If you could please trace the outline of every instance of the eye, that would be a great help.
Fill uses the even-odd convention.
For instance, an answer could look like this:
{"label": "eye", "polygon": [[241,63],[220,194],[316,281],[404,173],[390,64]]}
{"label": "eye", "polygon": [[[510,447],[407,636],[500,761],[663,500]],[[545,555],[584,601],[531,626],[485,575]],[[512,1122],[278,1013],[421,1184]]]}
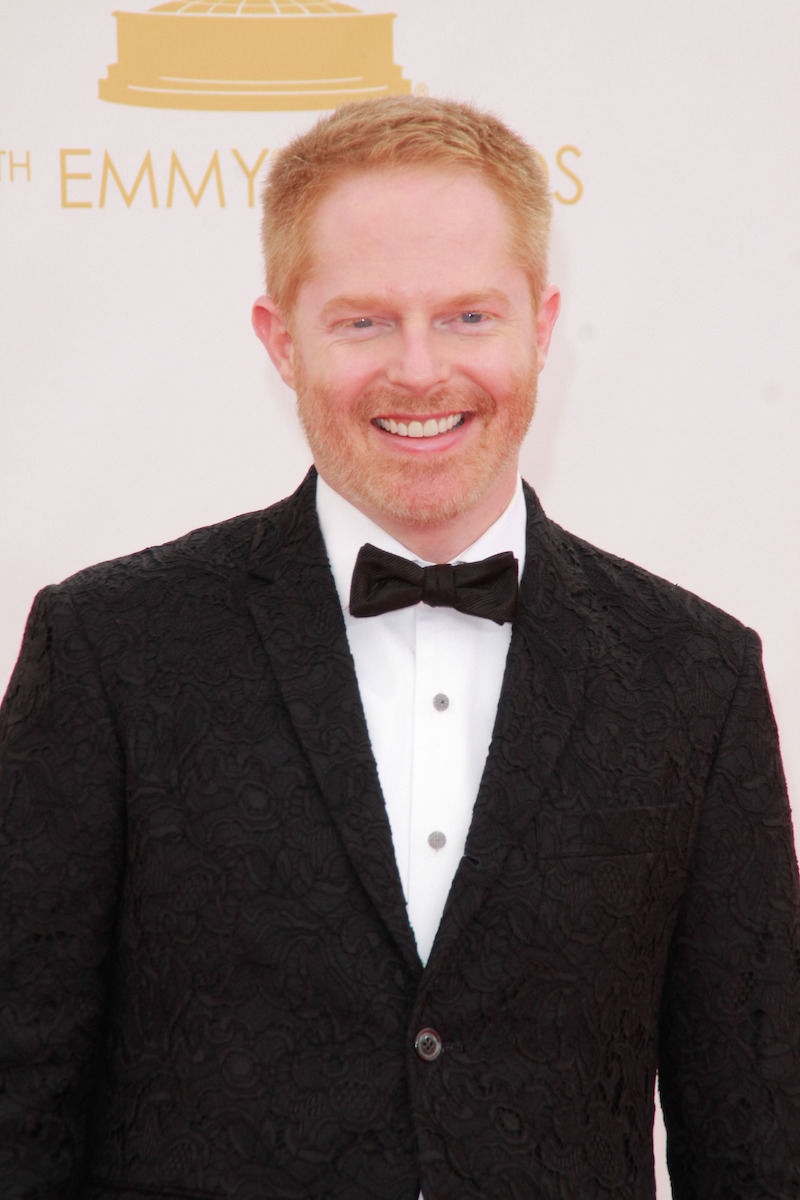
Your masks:
{"label": "eye", "polygon": [[479,311],[466,311],[459,316],[462,323],[470,325],[476,325],[482,322],[485,316],[485,314]]}
{"label": "eye", "polygon": [[366,329],[372,327],[373,323],[372,319],[364,317],[352,319],[351,326],[356,329]]}

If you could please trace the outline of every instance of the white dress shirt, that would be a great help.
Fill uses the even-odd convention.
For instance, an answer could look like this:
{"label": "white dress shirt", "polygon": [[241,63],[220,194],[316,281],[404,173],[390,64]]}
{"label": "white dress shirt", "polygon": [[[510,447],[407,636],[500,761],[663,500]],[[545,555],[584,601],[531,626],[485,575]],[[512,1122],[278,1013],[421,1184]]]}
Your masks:
{"label": "white dress shirt", "polygon": [[[456,869],[461,858],[492,734],[511,634],[511,625],[422,604],[366,619],[350,616],[349,606],[351,578],[358,550],[365,542],[428,566],[328,486],[320,477],[317,484],[317,512],[344,618],[372,748],[383,793],[410,921],[423,965],[427,961]],[[454,562],[470,562],[510,549],[518,558],[520,574],[524,566],[526,509],[519,479],[513,499],[501,517]]]}

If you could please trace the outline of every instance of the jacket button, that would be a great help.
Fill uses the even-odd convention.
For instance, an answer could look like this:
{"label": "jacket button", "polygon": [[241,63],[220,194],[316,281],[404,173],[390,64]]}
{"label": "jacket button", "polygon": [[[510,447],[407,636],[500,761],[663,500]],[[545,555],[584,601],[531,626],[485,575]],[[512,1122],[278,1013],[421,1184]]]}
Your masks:
{"label": "jacket button", "polygon": [[438,1058],[442,1052],[443,1047],[441,1038],[435,1030],[426,1028],[419,1031],[415,1041],[415,1049],[418,1055],[423,1061],[430,1062]]}

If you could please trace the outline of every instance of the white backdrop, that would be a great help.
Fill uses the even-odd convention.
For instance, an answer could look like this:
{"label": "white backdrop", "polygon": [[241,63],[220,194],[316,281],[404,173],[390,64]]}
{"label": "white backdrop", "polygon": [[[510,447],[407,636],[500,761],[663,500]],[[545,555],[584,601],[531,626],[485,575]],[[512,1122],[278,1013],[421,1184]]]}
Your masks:
{"label": "white backdrop", "polygon": [[[800,256],[798,119],[800,7],[795,0],[674,0],[667,6],[632,0],[435,0],[395,0],[394,59],[412,86],[489,106],[537,145],[548,163],[556,196],[552,276],[563,289],[563,309],[522,463],[550,515],[580,535],[704,596],[760,631],[792,793],[800,796],[800,558],[798,551],[800,416]],[[294,488],[310,462],[285,391],[249,328],[249,305],[261,288],[256,207],[249,207],[247,169],[316,117],[310,112],[202,112],[124,106],[97,99],[97,83],[117,57],[112,1],[3,0],[0,33],[0,692],[10,674],[31,598],[37,589],[84,566],[272,502]],[[149,150],[158,204],[154,208],[147,179],[128,208],[109,171],[101,198],[105,153],[128,190]],[[166,205],[173,151],[196,192],[216,150],[219,167],[196,206],[178,177]],[[361,0],[364,13],[384,13],[389,5]],[[669,1192],[660,1166],[660,1196]]]}

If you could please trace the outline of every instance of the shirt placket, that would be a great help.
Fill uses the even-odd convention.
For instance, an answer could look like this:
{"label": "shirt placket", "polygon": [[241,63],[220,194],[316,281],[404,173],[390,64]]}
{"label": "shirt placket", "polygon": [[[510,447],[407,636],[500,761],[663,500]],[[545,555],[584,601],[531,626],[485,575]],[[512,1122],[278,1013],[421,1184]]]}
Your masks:
{"label": "shirt placket", "polygon": [[421,955],[425,959],[435,936],[452,879],[461,857],[469,816],[472,798],[466,795],[464,740],[466,733],[465,699],[453,658],[458,652],[450,623],[442,611],[423,606],[416,608],[416,645],[413,711],[413,752],[411,778],[410,863],[408,895],[409,914]]}

